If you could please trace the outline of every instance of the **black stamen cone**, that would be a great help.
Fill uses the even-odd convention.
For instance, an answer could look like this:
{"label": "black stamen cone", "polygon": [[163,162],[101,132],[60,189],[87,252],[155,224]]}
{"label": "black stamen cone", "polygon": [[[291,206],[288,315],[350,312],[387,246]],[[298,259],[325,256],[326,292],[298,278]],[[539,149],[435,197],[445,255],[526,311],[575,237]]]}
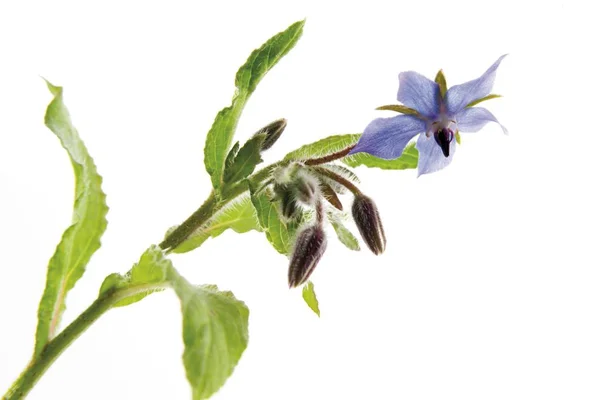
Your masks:
{"label": "black stamen cone", "polygon": [[376,255],[378,255],[384,252],[386,245],[386,239],[381,220],[378,210],[373,200],[363,194],[359,194],[355,196],[352,206],[352,212],[353,218],[364,241],[372,252]]}
{"label": "black stamen cone", "polygon": [[291,257],[288,272],[288,279],[289,287],[293,288],[303,284],[307,281],[325,251],[327,242],[325,233],[320,223],[306,228],[298,234],[295,244],[293,253]]}
{"label": "black stamen cone", "polygon": [[450,151],[450,144],[454,138],[454,134],[449,128],[444,128],[437,131],[434,135],[436,142],[440,147],[445,157],[449,157]]}

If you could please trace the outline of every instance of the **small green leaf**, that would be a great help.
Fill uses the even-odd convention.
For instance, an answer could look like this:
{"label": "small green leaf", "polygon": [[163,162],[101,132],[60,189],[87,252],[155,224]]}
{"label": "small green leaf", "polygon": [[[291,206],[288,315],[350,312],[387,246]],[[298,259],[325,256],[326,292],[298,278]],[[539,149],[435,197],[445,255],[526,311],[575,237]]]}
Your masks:
{"label": "small green leaf", "polygon": [[34,355],[39,355],[47,344],[56,334],[65,306],[66,296],[83,274],[90,259],[101,244],[100,239],[107,226],[106,215],[108,211],[106,196],[101,189],[102,179],[97,172],[96,167],[77,131],[72,124],[69,113],[63,101],[63,92],[62,87],[55,86],[46,81],[48,88],[54,97],[46,109],[45,124],[58,138],[70,157],[75,176],[75,198],[71,225],[65,231],[48,265],[46,284],[38,309],[38,322]]}
{"label": "small green leaf", "polygon": [[99,297],[111,290],[122,290],[127,295],[123,295],[123,299],[116,303],[113,307],[119,307],[129,305],[139,301],[150,294],[162,290],[168,286],[168,271],[172,268],[172,264],[170,260],[164,257],[164,254],[158,246],[152,246],[143,253],[138,263],[136,263],[128,273],[124,275],[114,273],[107,276],[101,286],[99,293]]}
{"label": "small green leaf", "polygon": [[376,108],[376,110],[386,110],[393,111],[404,114],[413,115],[418,115],[418,112],[415,110],[406,106],[394,104],[395,105],[387,105],[381,106]]}
{"label": "small green leaf", "polygon": [[259,194],[255,195],[251,195],[252,202],[255,208],[259,223],[265,232],[268,240],[279,253],[286,255],[290,253],[292,245],[292,240],[295,236],[295,233],[300,223],[295,221],[286,223],[282,220],[276,203],[271,201],[265,190]]}
{"label": "small green leaf", "polygon": [[226,174],[233,164],[234,161],[239,151],[240,146],[239,141],[233,145],[228,154],[225,161],[224,168],[224,174]]}
{"label": "small green leaf", "polygon": [[226,166],[223,179],[225,183],[233,183],[238,182],[252,174],[256,166],[263,161],[261,157],[261,151],[263,143],[266,137],[266,134],[260,134],[253,137],[246,142],[235,156],[233,161],[228,166],[226,161]]}
{"label": "small green leaf", "polygon": [[232,373],[248,343],[248,325],[249,311],[245,304],[235,298],[231,292],[219,291],[217,287],[213,285],[193,286],[172,267],[169,271],[169,280],[180,300],[183,319],[183,337],[184,345],[183,362],[186,369],[187,378],[191,386],[194,400],[208,399],[223,385]]}
{"label": "small green leaf", "polygon": [[489,95],[484,97],[473,101],[471,103],[467,104],[466,108],[472,107],[484,101],[486,101],[488,100],[503,97],[500,95],[495,94],[491,94]]}
{"label": "small green leaf", "polygon": [[302,33],[304,21],[298,21],[284,31],[277,34],[271,38],[258,49],[254,50],[244,65],[238,70],[235,80],[236,91],[231,106],[224,108],[218,113],[212,126],[207,136],[204,152],[204,158],[206,170],[210,174],[213,187],[218,189],[221,185],[226,154],[231,144],[237,124],[246,103],[260,81],[273,66],[296,44]]}
{"label": "small green leaf", "polygon": [[314,290],[314,285],[312,281],[308,281],[303,288],[302,292],[302,296],[304,300],[309,307],[316,315],[320,317],[319,303]]}
{"label": "small green leaf", "polygon": [[360,249],[359,243],[357,239],[343,224],[338,217],[330,213],[328,216],[329,220],[333,227],[340,242],[345,245],[349,249],[355,251],[359,251]]}
{"label": "small green leaf", "polygon": [[366,153],[357,153],[343,158],[341,161],[352,167],[356,167],[362,165],[371,168],[376,168],[392,170],[396,170],[413,169],[417,167],[418,161],[418,151],[414,143],[409,143],[402,154],[399,158],[390,160],[381,159]]}
{"label": "small green leaf", "polygon": [[249,196],[243,196],[240,201],[236,201],[229,207],[219,212],[203,226],[195,232],[190,235],[187,240],[173,250],[174,253],[184,253],[192,250],[200,246],[210,237],[217,237],[227,229],[231,229],[238,233],[244,233],[253,230],[262,231],[261,227],[258,222],[255,209],[251,201]]}
{"label": "small green leaf", "polygon": [[443,100],[447,92],[447,85],[446,81],[445,76],[442,70],[440,69],[435,78],[435,82],[438,83],[440,90],[440,94]]}

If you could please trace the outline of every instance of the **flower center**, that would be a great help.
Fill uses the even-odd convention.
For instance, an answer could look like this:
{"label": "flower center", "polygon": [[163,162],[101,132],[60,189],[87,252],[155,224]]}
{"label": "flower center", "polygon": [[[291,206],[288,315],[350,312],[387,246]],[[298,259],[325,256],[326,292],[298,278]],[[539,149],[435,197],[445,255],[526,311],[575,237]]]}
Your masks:
{"label": "flower center", "polygon": [[454,132],[448,128],[443,128],[437,130],[434,134],[435,141],[440,147],[445,157],[449,157],[450,151],[450,144],[454,138]]}

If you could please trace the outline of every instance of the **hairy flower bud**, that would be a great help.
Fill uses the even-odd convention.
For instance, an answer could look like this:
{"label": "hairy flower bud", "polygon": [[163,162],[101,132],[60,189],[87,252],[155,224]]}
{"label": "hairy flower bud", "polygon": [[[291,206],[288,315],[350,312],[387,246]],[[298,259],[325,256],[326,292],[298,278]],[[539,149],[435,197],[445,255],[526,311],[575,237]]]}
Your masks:
{"label": "hairy flower bud", "polygon": [[296,198],[300,201],[306,204],[311,206],[315,204],[315,200],[319,197],[319,185],[317,179],[301,170],[297,174],[292,184],[295,192]]}
{"label": "hairy flower bud", "polygon": [[386,240],[382,224],[377,207],[372,199],[362,194],[355,195],[355,198],[352,207],[352,212],[353,218],[364,241],[372,252],[377,255],[381,254],[385,250]]}
{"label": "hairy flower bud", "polygon": [[254,136],[262,134],[266,134],[265,139],[261,147],[261,151],[264,151],[272,147],[274,143],[278,140],[281,135],[286,127],[287,123],[286,119],[282,118],[272,122],[255,133]]}
{"label": "hairy flower bud", "polygon": [[310,276],[325,251],[327,242],[325,233],[320,223],[306,228],[298,234],[290,261],[288,272],[288,281],[290,289],[296,287],[306,282]]}
{"label": "hairy flower bud", "polygon": [[282,216],[288,220],[296,219],[300,214],[300,208],[290,189],[288,188],[278,188],[281,192],[278,197],[280,202],[281,208],[281,212]]}

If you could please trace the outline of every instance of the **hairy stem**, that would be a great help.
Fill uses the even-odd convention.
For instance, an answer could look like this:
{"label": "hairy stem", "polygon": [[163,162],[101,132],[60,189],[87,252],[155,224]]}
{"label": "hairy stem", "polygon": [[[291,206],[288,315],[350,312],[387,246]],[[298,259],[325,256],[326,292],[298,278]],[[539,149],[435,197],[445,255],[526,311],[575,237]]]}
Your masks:
{"label": "hairy stem", "polygon": [[323,157],[317,158],[304,160],[303,163],[308,166],[312,166],[324,164],[344,157],[348,155],[348,153],[357,145],[353,145],[334,153]]}
{"label": "hairy stem", "polygon": [[355,195],[360,195],[361,193],[358,187],[351,182],[347,179],[341,176],[326,168],[320,167],[314,167],[313,170],[320,174],[329,178],[339,183],[344,186],[349,190]]}
{"label": "hairy stem", "polygon": [[76,339],[100,317],[116,303],[123,299],[141,292],[164,287],[164,285],[148,284],[132,288],[111,290],[103,294],[97,299],[78,317],[57,336],[49,342],[39,355],[33,358],[29,364],[9,389],[2,399],[5,400],[15,400],[24,398],[52,364],[72,342]]}
{"label": "hairy stem", "polygon": [[203,224],[217,211],[223,206],[219,204],[214,192],[212,192],[203,204],[187,219],[180,225],[167,237],[158,245],[164,250],[171,250],[177,247],[184,241],[198,228]]}

